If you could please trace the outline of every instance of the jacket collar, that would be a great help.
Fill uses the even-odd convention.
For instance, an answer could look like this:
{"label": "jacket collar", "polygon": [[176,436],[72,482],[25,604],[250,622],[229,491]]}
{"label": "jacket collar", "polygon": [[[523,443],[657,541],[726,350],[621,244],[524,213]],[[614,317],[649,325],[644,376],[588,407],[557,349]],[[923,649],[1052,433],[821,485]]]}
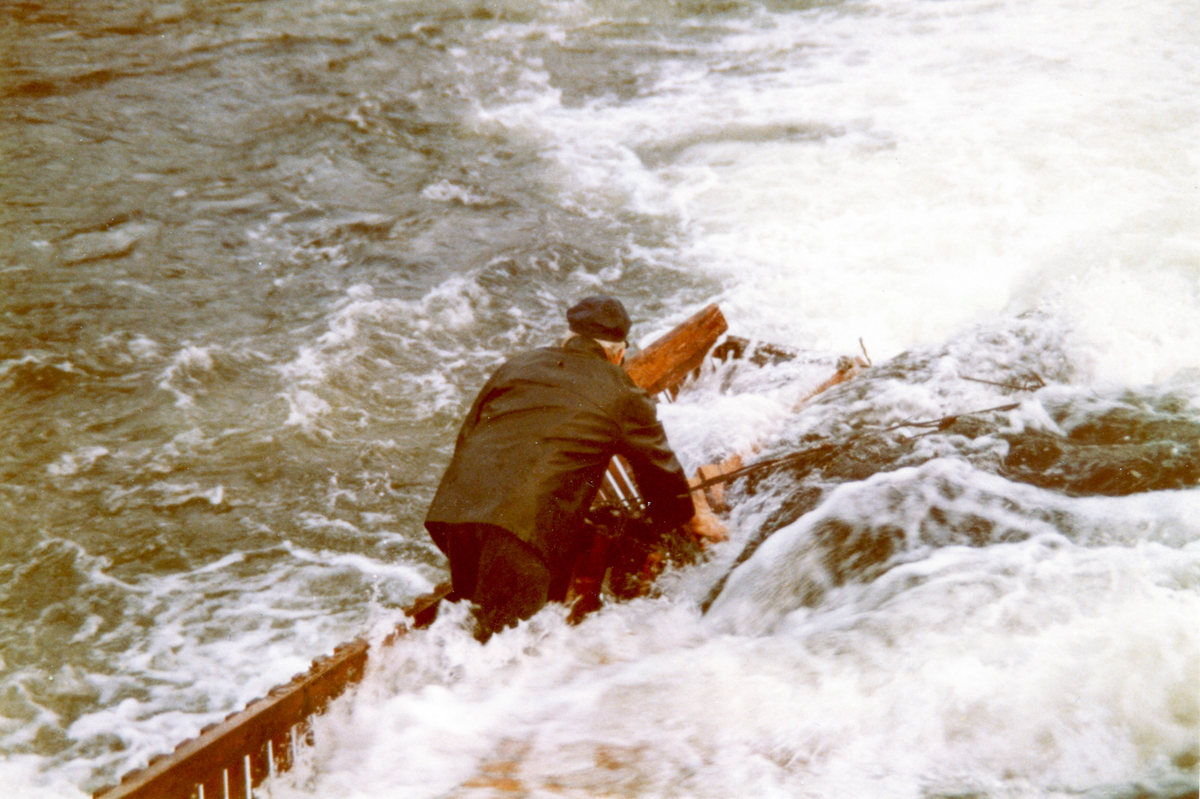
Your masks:
{"label": "jacket collar", "polygon": [[601,358],[607,360],[607,356],[602,346],[593,339],[585,336],[574,336],[562,345],[565,351],[596,355]]}

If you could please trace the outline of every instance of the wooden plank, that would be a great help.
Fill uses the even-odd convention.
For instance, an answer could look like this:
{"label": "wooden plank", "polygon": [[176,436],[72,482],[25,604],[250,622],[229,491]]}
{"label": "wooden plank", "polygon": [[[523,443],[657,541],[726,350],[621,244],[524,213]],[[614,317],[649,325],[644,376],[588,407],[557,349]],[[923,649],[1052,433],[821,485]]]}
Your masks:
{"label": "wooden plank", "polygon": [[666,391],[674,392],[689,375],[699,367],[718,339],[728,328],[727,322],[716,304],[712,304],[703,309],[641,351],[627,360],[625,367],[635,383],[653,395]]}
{"label": "wooden plank", "polygon": [[[197,799],[202,784],[205,798],[224,798],[227,773],[230,799],[246,799],[245,757],[250,756],[251,786],[257,786],[271,773],[267,741],[277,769],[282,772],[291,764],[291,734],[353,684],[361,680],[366,667],[369,645],[361,638],[338,646],[331,656],[315,659],[310,670],[271,690],[267,696],[250,703],[243,711],[229,715],[226,720],[203,730],[200,735],[178,746],[172,754],[156,758],[144,769],[127,774],[119,785],[103,788],[93,795],[97,799]],[[405,611],[416,627],[427,626],[436,614],[437,604],[451,592],[449,582],[437,586],[432,593],[417,598]],[[400,625],[383,643],[388,646],[407,633],[408,625]]]}
{"label": "wooden plank", "polygon": [[731,335],[720,345],[714,349],[712,354],[715,359],[723,361],[730,359],[744,359],[749,360],[756,365],[761,366],[789,361],[804,357],[805,353],[798,349],[774,344],[753,341],[747,338]]}
{"label": "wooden plank", "polygon": [[224,772],[228,772],[230,799],[245,799],[245,757],[250,755],[252,768],[251,785],[260,784],[268,770],[265,754],[267,740],[273,741],[272,749],[283,755],[290,731],[321,710],[350,684],[360,680],[366,664],[368,643],[360,638],[337,647],[332,656],[315,660],[309,671],[276,688],[272,692],[178,747],[172,755],[154,761],[146,768],[126,776],[120,785],[97,792],[94,796],[106,799],[191,799],[199,794],[198,786],[204,785],[204,797],[224,797]]}
{"label": "wooden plank", "polygon": [[[742,458],[735,453],[720,464],[709,464],[698,467],[695,478],[691,481],[693,486],[713,480],[717,476],[732,472],[742,467]],[[694,496],[703,496],[708,505],[714,512],[723,513],[730,509],[726,501],[724,484],[717,483],[701,491],[694,492]]]}

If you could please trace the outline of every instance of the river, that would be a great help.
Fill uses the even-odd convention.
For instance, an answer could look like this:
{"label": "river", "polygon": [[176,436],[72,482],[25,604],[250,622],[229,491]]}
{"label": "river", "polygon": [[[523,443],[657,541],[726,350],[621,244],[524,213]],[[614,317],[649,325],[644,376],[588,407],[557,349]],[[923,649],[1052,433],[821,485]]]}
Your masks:
{"label": "river", "polygon": [[[465,797],[500,762],[528,795],[674,797],[1195,797],[1200,706],[1200,16],[1188,0],[846,0],[443,0],[38,0],[0,5],[0,783],[5,796],[80,799],[244,705],[357,634],[383,637],[407,602],[448,575],[421,522],[474,391],[510,352],[554,341],[573,300],[602,291],[624,299],[641,346],[715,301],[735,334],[812,354],[784,363],[711,365],[660,417],[688,470],[737,452],[770,456],[870,433],[843,460],[732,486],[731,538],[699,565],[667,573],[656,596],[609,608],[572,628],[555,607],[480,647],[458,608],[374,661],[363,685],[319,720],[298,768],[260,790],[273,797]],[[841,355],[870,357],[874,369],[805,406],[799,403]]]}

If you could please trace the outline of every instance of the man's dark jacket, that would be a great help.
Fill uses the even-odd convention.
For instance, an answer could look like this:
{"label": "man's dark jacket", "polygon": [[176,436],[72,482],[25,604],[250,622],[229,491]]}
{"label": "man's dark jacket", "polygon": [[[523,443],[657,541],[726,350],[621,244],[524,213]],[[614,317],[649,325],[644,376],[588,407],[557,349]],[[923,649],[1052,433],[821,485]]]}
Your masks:
{"label": "man's dark jacket", "polygon": [[667,530],[688,521],[695,513],[685,474],[667,442],[650,396],[634,384],[624,369],[608,361],[602,348],[590,338],[576,337],[561,347],[538,349],[521,354],[502,365],[481,390],[459,432],[455,452],[427,514],[425,523],[435,543],[446,552],[444,525],[479,523],[502,527],[539,550],[558,584],[567,577],[580,547],[580,524],[596,495],[611,457],[620,454],[629,461],[652,523]]}

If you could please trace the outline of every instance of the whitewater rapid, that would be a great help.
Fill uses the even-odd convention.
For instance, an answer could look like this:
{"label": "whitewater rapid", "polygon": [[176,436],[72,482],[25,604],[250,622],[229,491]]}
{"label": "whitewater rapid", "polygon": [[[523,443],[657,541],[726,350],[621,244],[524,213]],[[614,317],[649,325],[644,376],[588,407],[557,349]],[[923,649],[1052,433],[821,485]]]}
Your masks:
{"label": "whitewater rapid", "polygon": [[[5,190],[0,423],[0,786],[21,797],[76,799],[138,768],[365,631],[379,645],[403,606],[447,575],[420,523],[473,392],[512,350],[554,341],[571,300],[602,290],[623,297],[641,346],[713,301],[737,335],[799,349],[804,357],[759,368],[713,363],[660,417],[688,470],[735,453],[765,457],[888,427],[862,472],[784,473],[733,488],[732,538],[697,566],[665,574],[658,596],[608,608],[573,628],[556,607],[481,647],[466,633],[462,607],[375,657],[363,684],[314,723],[314,744],[262,796],[445,797],[490,795],[502,773],[530,796],[1194,797],[1200,724],[1200,494],[1194,483],[1111,495],[1071,482],[1050,486],[1009,458],[1018,446],[1050,440],[1102,447],[1153,445],[1190,465],[1200,423],[1200,22],[1184,0],[1145,5],[1118,0],[880,0],[826,3],[588,0],[437,3],[328,0],[164,4],[121,0],[98,7],[15,7],[5,19]],[[815,402],[801,404],[842,355],[870,357],[876,368]],[[1011,404],[961,427],[896,427]]]}

